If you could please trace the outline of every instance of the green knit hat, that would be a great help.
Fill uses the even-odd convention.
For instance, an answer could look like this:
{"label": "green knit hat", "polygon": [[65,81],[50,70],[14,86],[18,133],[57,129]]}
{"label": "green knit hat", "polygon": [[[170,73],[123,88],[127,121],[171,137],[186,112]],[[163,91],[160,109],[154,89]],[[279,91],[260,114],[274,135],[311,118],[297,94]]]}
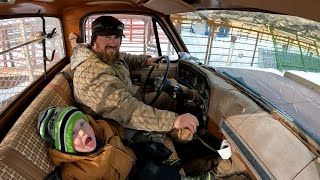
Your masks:
{"label": "green knit hat", "polygon": [[79,110],[76,107],[70,106],[65,108],[54,107],[50,107],[46,109],[39,114],[37,129],[42,139],[44,139],[46,143],[54,147],[58,150],[65,153],[76,153],[73,143],[73,128],[76,121],[80,119],[84,119],[85,121],[89,122],[85,115]]}

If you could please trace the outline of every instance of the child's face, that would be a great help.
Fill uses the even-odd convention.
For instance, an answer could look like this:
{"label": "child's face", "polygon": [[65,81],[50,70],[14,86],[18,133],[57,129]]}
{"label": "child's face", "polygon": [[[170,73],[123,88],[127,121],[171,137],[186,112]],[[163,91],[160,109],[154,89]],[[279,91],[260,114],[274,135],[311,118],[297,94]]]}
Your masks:
{"label": "child's face", "polygon": [[91,152],[95,150],[96,146],[96,140],[94,132],[92,128],[89,123],[82,119],[78,119],[74,125],[73,130],[73,139],[74,147],[77,152]]}

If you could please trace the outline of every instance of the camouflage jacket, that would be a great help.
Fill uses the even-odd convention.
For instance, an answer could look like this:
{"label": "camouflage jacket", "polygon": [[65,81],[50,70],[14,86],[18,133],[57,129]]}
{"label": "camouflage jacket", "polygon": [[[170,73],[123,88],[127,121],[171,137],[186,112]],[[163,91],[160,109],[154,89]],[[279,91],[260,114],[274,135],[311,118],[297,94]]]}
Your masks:
{"label": "camouflage jacket", "polygon": [[[104,118],[116,120],[119,123],[124,127],[138,130],[155,131],[169,131],[173,129],[175,117],[175,113],[165,110],[160,110],[147,105],[137,99],[141,96],[141,91],[139,87],[132,84],[129,71],[127,65],[131,68],[145,67],[148,56],[142,55],[133,55],[125,53],[120,53],[120,61],[117,61],[112,64],[108,64],[99,59],[95,53],[84,44],[80,44],[74,49],[74,53],[71,58],[71,68],[75,70],[73,83],[75,99],[77,103],[88,106],[96,113]],[[124,61],[125,63],[120,63]]]}

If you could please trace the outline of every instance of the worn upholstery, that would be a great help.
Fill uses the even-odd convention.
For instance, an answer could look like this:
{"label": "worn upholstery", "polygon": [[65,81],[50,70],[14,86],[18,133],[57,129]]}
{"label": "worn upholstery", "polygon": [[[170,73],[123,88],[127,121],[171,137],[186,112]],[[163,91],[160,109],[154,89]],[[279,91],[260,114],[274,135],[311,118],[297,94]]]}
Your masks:
{"label": "worn upholstery", "polygon": [[1,177],[0,179],[9,179],[22,180],[26,180],[26,177],[22,177],[24,176],[18,171],[17,171],[6,164],[1,162],[0,165],[0,169]]}
{"label": "worn upholstery", "polygon": [[[40,137],[36,129],[38,116],[39,112],[51,106],[56,106],[65,107],[70,105],[74,105],[74,101],[72,97],[72,90],[66,78],[62,74],[58,74],[41,92],[19,118],[3,140],[0,145],[0,179],[6,180],[7,179],[43,179],[55,168],[50,159],[47,152],[47,147],[43,140]],[[177,159],[178,157],[170,138],[165,138],[165,145],[174,152],[170,158],[171,159]],[[68,71],[71,66],[67,66],[63,71]]]}
{"label": "worn upholstery", "polygon": [[0,144],[0,165],[8,168],[0,168],[0,176],[4,179],[13,179],[8,176],[7,175],[10,169],[13,171],[12,175],[14,175],[16,180],[16,174],[26,178],[27,179],[42,179],[55,168],[47,154],[47,148],[43,140],[39,136],[36,127],[39,112],[50,106],[65,106],[72,105],[71,90],[67,81],[62,74],[59,74],[49,83],[31,104],[23,113]]}

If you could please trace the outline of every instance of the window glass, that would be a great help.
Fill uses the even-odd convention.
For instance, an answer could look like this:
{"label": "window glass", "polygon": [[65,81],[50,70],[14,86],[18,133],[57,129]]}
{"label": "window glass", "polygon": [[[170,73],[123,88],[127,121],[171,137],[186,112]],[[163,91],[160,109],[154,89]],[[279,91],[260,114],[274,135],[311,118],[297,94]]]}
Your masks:
{"label": "window glass", "polygon": [[[120,51],[138,55],[141,54],[150,55],[154,57],[158,57],[158,52],[155,35],[152,23],[151,17],[140,15],[123,15],[112,14],[112,16],[117,18],[125,24],[124,34],[125,36],[122,41],[121,48],[120,46]],[[161,27],[157,24],[157,28],[159,36],[161,47],[162,55],[172,56],[177,54],[171,43]],[[90,43],[91,39],[91,25],[94,20],[98,17],[103,15],[95,15],[88,18],[85,23],[85,38],[87,43]],[[111,15],[109,14],[102,14],[105,15]]]}
{"label": "window glass", "polygon": [[[42,31],[42,21],[40,17],[25,17],[23,18],[4,19],[0,20],[0,39],[1,43],[0,48],[0,92],[0,112],[20,93],[41,75],[44,73],[43,50],[42,43],[38,41],[27,44],[29,42],[38,38],[37,34]],[[56,50],[56,51],[52,62],[47,61],[47,70],[51,67],[64,57],[65,57],[65,50],[63,40],[60,20],[53,17],[45,17],[46,27],[46,32],[47,34],[52,32],[53,28],[56,28],[56,35],[50,39],[46,39],[46,53],[48,58],[51,59],[52,50]]]}
{"label": "window glass", "polygon": [[203,10],[196,12],[173,14],[170,17],[180,35],[187,47],[191,55],[198,58],[204,64],[217,67],[220,66],[226,66],[252,68],[276,69],[282,71],[291,70],[311,72],[320,72],[319,64],[319,23],[296,17],[254,12],[213,10]]}

